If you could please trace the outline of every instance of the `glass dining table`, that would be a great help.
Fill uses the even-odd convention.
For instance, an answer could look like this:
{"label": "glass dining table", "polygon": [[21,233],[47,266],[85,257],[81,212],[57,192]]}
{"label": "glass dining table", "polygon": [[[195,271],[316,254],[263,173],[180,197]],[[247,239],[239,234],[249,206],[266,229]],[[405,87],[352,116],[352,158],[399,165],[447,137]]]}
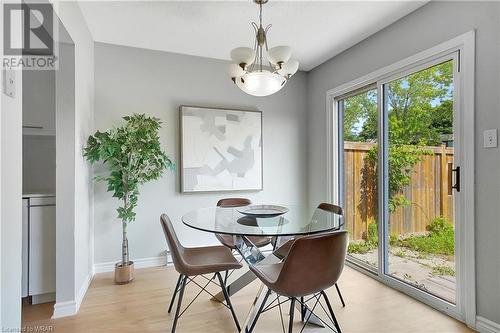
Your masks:
{"label": "glass dining table", "polygon": [[[191,211],[182,217],[182,222],[189,227],[206,232],[232,236],[237,250],[248,265],[280,263],[282,259],[273,252],[290,239],[306,235],[339,230],[343,227],[343,220],[341,216],[315,207],[287,205],[281,207],[284,212],[279,215],[247,215],[246,207],[233,207],[229,208],[217,207],[204,208]],[[232,296],[256,279],[255,275],[246,267],[239,270],[239,274],[230,275],[227,285],[229,296]],[[263,283],[254,300],[245,322],[242,326],[242,332],[247,332],[254,319],[260,305],[263,301],[265,293]],[[272,250],[266,251],[260,249],[252,243],[249,236],[267,236],[272,237]],[[309,323],[323,326],[320,319],[306,307],[304,317],[309,318]],[[222,292],[213,297],[222,303],[224,297]]]}

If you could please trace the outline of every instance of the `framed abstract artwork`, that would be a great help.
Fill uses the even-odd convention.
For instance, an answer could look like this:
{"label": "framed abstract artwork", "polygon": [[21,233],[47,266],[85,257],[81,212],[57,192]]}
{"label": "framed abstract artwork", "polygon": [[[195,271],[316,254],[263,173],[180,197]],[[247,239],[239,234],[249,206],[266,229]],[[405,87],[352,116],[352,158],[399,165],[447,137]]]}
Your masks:
{"label": "framed abstract artwork", "polygon": [[189,106],[180,106],[181,192],[204,192],[254,190],[262,190],[263,185],[262,166],[262,112]]}

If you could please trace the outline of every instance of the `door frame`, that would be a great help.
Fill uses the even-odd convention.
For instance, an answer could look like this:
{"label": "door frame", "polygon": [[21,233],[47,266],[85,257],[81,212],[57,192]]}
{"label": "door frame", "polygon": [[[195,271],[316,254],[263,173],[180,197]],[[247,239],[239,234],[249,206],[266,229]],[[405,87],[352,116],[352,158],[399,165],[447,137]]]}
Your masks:
{"label": "door frame", "polygon": [[[380,87],[382,81],[393,76],[454,53],[458,52],[458,66],[460,74],[455,85],[459,92],[458,106],[454,109],[459,112],[461,140],[460,164],[462,169],[461,186],[463,190],[458,204],[461,222],[457,231],[457,246],[460,250],[457,263],[458,281],[456,306],[447,304],[437,297],[423,295],[421,291],[409,285],[403,285],[392,278],[382,275],[375,275],[355,264],[347,263],[352,267],[366,273],[380,281],[413,297],[459,320],[463,321],[469,326],[474,328],[476,323],[475,253],[474,204],[474,145],[475,141],[474,118],[475,32],[470,31],[452,39],[347,83],[341,85],[326,92],[326,161],[327,199],[331,202],[337,203],[341,202],[339,187],[341,159],[338,147],[340,143],[339,130],[340,122],[338,108],[336,101],[338,97],[353,91],[375,83]],[[379,260],[379,273],[383,262]],[[378,93],[379,105],[382,97]],[[378,132],[387,133],[386,129]]]}

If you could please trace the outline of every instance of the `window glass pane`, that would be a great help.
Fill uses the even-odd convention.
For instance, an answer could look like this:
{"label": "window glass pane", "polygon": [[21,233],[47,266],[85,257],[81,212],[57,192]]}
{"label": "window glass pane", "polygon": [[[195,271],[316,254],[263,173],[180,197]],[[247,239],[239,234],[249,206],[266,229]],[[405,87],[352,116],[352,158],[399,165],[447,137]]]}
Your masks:
{"label": "window glass pane", "polygon": [[388,204],[390,241],[388,248],[388,274],[416,287],[453,303],[455,302],[455,264],[454,201],[449,176],[453,166],[454,151],[453,146],[453,62],[449,61],[393,81],[384,86],[384,97],[388,120],[388,189],[389,193]]}
{"label": "window glass pane", "polygon": [[378,264],[378,246],[377,223],[378,200],[377,193],[377,177],[375,164],[376,160],[378,130],[377,93],[376,88],[339,100],[339,108],[343,117],[343,190],[344,220],[350,235],[350,241],[348,251],[349,256],[371,268],[376,268]]}

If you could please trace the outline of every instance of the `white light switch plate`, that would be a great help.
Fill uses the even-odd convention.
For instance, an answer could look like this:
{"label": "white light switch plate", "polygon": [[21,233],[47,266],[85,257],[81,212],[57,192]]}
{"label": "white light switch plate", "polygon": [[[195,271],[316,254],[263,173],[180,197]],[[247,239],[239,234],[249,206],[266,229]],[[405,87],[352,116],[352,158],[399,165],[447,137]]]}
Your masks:
{"label": "white light switch plate", "polygon": [[8,70],[4,69],[3,72],[3,80],[2,84],[3,88],[3,93],[8,96],[11,97],[15,97],[15,74],[13,70]]}
{"label": "white light switch plate", "polygon": [[497,146],[497,129],[488,129],[490,130],[486,130],[483,132],[484,136],[484,148],[496,148]]}

